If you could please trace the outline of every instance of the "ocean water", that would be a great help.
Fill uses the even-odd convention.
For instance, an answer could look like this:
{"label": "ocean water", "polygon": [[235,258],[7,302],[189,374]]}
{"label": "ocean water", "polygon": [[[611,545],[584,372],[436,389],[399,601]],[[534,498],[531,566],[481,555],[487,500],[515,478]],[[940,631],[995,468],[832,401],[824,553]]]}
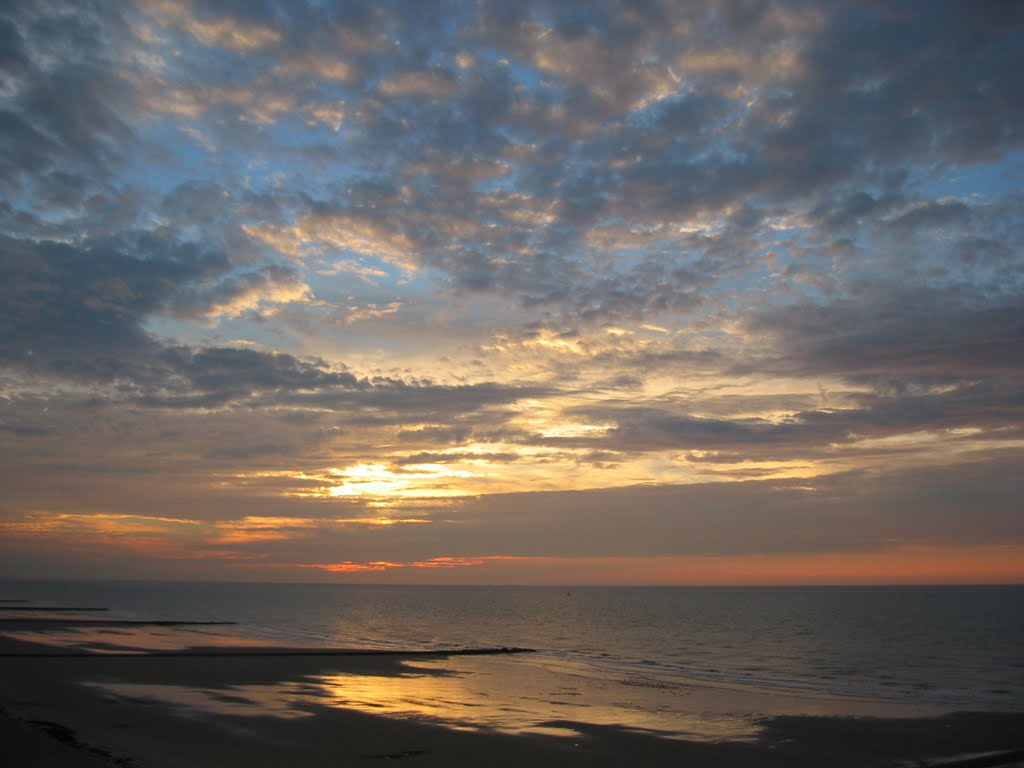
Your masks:
{"label": "ocean water", "polygon": [[[511,726],[523,731],[556,721],[598,722],[693,737],[752,734],[749,725],[764,715],[794,713],[917,715],[958,710],[1024,711],[1024,587],[637,588],[633,587],[427,587],[296,584],[120,582],[0,582],[0,596],[57,604],[109,607],[111,618],[234,621],[236,627],[190,629],[189,644],[204,645],[210,633],[228,631],[249,640],[284,645],[427,649],[500,646],[530,647],[536,654],[502,657],[463,657],[410,663],[401,678],[358,680],[356,676],[289,683],[272,690],[239,691],[238,699],[286,709],[304,696],[399,716],[418,715],[459,727]],[[191,690],[192,704],[201,706],[202,691]]]}

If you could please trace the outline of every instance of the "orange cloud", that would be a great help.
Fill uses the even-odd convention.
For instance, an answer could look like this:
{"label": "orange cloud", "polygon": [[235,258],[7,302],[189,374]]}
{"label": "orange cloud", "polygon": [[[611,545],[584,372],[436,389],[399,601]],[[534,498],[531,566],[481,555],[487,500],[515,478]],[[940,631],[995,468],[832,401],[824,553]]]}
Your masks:
{"label": "orange cloud", "polygon": [[206,45],[225,48],[236,51],[250,51],[267,47],[280,42],[281,32],[264,25],[242,23],[236,18],[203,19],[191,14],[187,3],[179,3],[168,0],[147,0],[143,5],[144,10],[162,23],[173,25],[189,33]]}
{"label": "orange cloud", "polygon": [[488,558],[435,557],[425,560],[406,562],[372,561],[361,563],[346,561],[337,563],[298,565],[293,567],[317,569],[333,573],[354,573],[377,572],[395,569],[443,569],[480,566],[484,565]]}
{"label": "orange cloud", "polygon": [[852,585],[986,583],[1024,583],[1024,546],[990,546],[966,548],[909,546],[878,552],[823,553],[768,555],[625,557],[543,557],[519,556],[441,557],[410,561],[368,561],[274,566],[282,568],[301,568],[343,574],[388,573],[388,581],[431,582],[444,570],[450,573],[438,580],[457,583],[696,585]]}
{"label": "orange cloud", "polygon": [[393,563],[385,561],[374,561],[363,563],[356,563],[349,561],[327,564],[305,565],[300,567],[314,568],[334,573],[357,573],[389,570],[387,569],[403,566],[399,563]]}
{"label": "orange cloud", "polygon": [[0,529],[13,534],[66,535],[155,533],[166,534],[183,531],[194,531],[200,522],[196,520],[170,517],[98,512],[72,513],[30,512],[18,519],[0,522]]}

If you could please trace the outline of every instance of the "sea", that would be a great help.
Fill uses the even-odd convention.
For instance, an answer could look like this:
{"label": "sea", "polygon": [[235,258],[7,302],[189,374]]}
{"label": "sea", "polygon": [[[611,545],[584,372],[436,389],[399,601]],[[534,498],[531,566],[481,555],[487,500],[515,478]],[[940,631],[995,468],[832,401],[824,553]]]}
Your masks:
{"label": "sea", "polygon": [[[457,728],[574,733],[574,723],[604,724],[684,738],[753,738],[763,718],[784,715],[926,716],[955,711],[1024,711],[1024,586],[816,587],[609,587],[419,586],[265,583],[43,581],[0,583],[0,598],[28,600],[35,605],[105,607],[104,618],[235,623],[149,629],[151,647],[198,646],[237,642],[278,646],[432,650],[517,647],[534,649],[532,654],[411,659],[396,677],[338,674],[236,691],[229,697],[197,689],[151,692],[182,705],[211,708],[249,704],[275,713],[299,712],[312,701],[402,717],[420,717]],[[123,644],[147,646],[136,631],[124,630]],[[107,630],[105,648],[117,648],[118,629]]]}

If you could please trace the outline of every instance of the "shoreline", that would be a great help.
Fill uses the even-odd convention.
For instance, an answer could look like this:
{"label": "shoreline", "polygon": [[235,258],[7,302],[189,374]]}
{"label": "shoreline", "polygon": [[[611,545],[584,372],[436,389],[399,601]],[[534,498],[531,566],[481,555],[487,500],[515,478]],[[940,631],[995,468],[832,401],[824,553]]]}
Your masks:
{"label": "shoreline", "polygon": [[[699,765],[744,768],[759,766],[927,766],[931,768],[977,768],[1024,765],[1024,713],[962,712],[933,717],[900,718],[794,715],[764,717],[754,738],[697,741],[621,726],[566,720],[544,720],[536,732],[515,735],[487,728],[456,727],[416,716],[396,717],[360,711],[308,694],[278,707],[268,698],[265,711],[248,710],[238,691],[269,690],[286,683],[302,691],[318,680],[360,675],[383,686],[403,683],[410,671],[404,664],[424,654],[330,649],[292,654],[242,647],[218,647],[210,654],[145,652],[130,656],[80,651],[67,655],[48,655],[46,646],[6,636],[0,633],[0,757],[10,766],[161,768],[243,766],[257,768],[299,763],[308,768],[379,764],[380,760],[408,760],[413,766],[516,766],[534,763],[573,766],[660,766]],[[201,691],[224,704],[224,711],[213,712],[146,694],[158,690]],[[451,656],[452,652],[428,652],[436,658]],[[430,671],[444,680],[444,669]]]}

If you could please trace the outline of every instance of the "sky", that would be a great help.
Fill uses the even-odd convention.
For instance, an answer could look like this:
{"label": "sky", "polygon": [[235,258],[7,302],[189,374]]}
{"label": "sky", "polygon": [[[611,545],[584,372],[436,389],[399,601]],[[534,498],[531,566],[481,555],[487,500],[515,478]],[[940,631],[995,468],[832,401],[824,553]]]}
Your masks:
{"label": "sky", "polygon": [[741,584],[1023,583],[1024,573],[1024,4],[1011,2],[661,2],[657,0],[364,2],[6,0],[0,13],[0,577],[206,579],[404,583]]}

